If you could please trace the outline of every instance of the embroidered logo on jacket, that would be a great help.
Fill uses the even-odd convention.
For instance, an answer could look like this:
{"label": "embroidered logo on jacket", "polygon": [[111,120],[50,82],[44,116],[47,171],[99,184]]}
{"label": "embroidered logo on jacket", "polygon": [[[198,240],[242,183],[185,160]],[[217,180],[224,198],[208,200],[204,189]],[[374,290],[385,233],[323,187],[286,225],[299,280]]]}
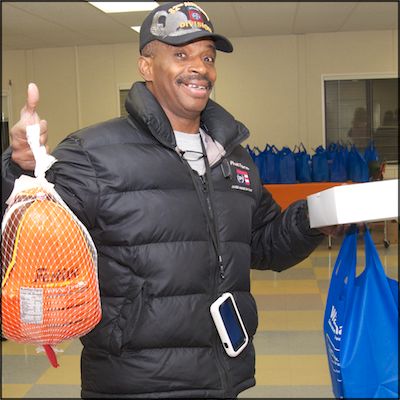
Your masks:
{"label": "embroidered logo on jacket", "polygon": [[239,183],[244,184],[247,186],[250,186],[250,180],[247,172],[243,170],[237,169],[236,168],[236,173],[237,179]]}
{"label": "embroidered logo on jacket", "polygon": [[235,162],[230,160],[230,164],[235,167],[236,167],[235,170],[234,179],[236,176],[236,180],[237,184],[232,185],[232,189],[242,190],[245,191],[252,192],[251,184],[249,174],[249,167],[246,166],[240,163]]}

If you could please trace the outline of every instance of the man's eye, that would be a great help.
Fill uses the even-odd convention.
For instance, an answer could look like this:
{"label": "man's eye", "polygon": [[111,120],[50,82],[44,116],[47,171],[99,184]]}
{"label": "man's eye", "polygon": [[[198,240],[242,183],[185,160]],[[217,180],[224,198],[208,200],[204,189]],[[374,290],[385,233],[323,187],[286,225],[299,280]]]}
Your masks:
{"label": "man's eye", "polygon": [[215,63],[215,57],[208,56],[207,55],[204,59],[205,62],[210,63]]}
{"label": "man's eye", "polygon": [[175,53],[175,55],[176,57],[181,59],[185,58],[185,54],[182,52],[177,52],[179,53]]}

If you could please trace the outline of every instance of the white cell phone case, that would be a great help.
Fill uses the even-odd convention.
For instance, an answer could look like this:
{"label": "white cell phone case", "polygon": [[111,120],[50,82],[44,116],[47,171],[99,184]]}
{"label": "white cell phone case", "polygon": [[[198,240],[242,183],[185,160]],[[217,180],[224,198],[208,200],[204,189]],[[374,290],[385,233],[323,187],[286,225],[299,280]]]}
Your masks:
{"label": "white cell phone case", "polygon": [[248,335],[237,307],[233,295],[228,292],[220,296],[210,307],[210,312],[220,337],[223,346],[227,354],[231,357],[235,357],[241,353],[248,343]]}

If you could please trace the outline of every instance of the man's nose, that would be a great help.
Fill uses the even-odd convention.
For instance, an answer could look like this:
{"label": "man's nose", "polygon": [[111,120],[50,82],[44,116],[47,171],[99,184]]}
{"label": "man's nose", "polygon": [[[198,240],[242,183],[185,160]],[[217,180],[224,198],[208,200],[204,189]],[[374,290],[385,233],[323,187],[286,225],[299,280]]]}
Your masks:
{"label": "man's nose", "polygon": [[192,59],[190,65],[189,64],[189,69],[191,73],[196,73],[203,74],[205,73],[207,69],[205,64],[203,60],[199,57],[197,57]]}

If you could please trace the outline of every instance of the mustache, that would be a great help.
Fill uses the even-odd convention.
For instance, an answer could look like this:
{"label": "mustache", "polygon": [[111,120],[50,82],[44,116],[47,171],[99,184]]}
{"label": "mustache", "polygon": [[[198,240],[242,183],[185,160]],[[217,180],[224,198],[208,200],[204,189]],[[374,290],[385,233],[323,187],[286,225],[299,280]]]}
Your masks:
{"label": "mustache", "polygon": [[206,83],[206,88],[210,90],[212,89],[213,85],[209,78],[205,75],[199,74],[193,74],[189,75],[179,76],[176,82],[179,84],[183,84],[187,85],[191,83],[193,81],[205,81]]}

